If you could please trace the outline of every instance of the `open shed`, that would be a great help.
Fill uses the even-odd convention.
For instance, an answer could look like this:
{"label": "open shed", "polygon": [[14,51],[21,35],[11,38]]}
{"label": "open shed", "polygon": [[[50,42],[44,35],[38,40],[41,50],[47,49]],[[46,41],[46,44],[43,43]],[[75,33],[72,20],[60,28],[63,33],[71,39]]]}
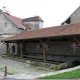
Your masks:
{"label": "open shed", "polygon": [[[10,37],[6,39],[2,40],[6,43],[6,54],[9,54],[10,50],[9,52],[9,45],[10,43],[14,44],[12,43],[16,44],[17,53],[16,54],[20,55],[22,57],[39,59],[43,59],[44,61],[48,60],[55,61],[61,61],[76,60],[80,61],[80,23],[74,23],[76,24],[63,25],[52,27],[46,28],[35,30],[30,31],[26,31],[16,35],[17,36]],[[12,53],[15,52],[15,49],[12,45],[11,49],[12,47]]]}

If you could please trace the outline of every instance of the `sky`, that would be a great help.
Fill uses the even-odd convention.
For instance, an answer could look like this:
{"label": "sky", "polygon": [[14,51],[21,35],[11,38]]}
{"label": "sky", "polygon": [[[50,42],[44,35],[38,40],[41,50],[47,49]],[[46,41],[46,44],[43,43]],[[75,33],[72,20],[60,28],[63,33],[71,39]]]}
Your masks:
{"label": "sky", "polygon": [[44,21],[44,27],[48,27],[57,26],[59,25],[69,17],[80,5],[80,0],[0,0],[0,9],[4,9],[1,7],[5,6],[6,8],[10,13],[10,14],[23,19],[26,18],[36,16],[40,16]]}

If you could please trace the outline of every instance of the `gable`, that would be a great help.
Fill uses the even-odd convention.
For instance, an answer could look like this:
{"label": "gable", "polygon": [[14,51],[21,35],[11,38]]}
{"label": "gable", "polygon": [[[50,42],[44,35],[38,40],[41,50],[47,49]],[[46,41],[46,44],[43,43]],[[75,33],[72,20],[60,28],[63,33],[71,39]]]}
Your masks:
{"label": "gable", "polygon": [[9,20],[1,11],[0,13],[0,34],[9,33],[20,33],[20,31],[18,27],[16,27],[16,25]]}
{"label": "gable", "polygon": [[[67,19],[61,23],[62,25],[66,23],[69,24],[71,23],[71,17],[74,15],[77,15],[75,17],[79,15],[80,15],[79,13],[80,11],[80,6],[67,18]],[[77,13],[78,14],[76,14],[76,13]]]}
{"label": "gable", "polygon": [[71,18],[71,23],[75,23],[80,22],[80,7],[74,12],[75,13],[71,15],[70,20]]}
{"label": "gable", "polygon": [[13,16],[10,14],[6,12],[2,12],[4,11],[0,9],[0,12],[7,18],[14,24],[15,24],[15,26],[21,29],[26,29],[26,28],[22,23],[22,19],[17,17]]}
{"label": "gable", "polygon": [[22,23],[22,19],[19,18],[6,13],[3,14],[13,23],[19,28],[26,29],[25,27]]}

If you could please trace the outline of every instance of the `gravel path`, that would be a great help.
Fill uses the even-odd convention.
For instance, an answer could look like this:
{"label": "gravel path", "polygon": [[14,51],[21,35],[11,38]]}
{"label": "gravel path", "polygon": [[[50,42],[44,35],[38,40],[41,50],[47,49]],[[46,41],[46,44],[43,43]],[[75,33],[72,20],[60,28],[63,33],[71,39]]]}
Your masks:
{"label": "gravel path", "polygon": [[53,70],[47,68],[39,67],[28,64],[27,63],[14,60],[7,59],[0,57],[0,66],[7,66],[7,68],[15,68],[17,70],[18,68],[19,71],[20,72],[15,75],[9,75],[6,77],[12,77],[20,79],[31,79],[35,78],[40,75],[48,73],[53,72]]}
{"label": "gravel path", "polygon": [[0,80],[2,80],[4,76],[4,72],[0,72]]}
{"label": "gravel path", "polygon": [[[39,67],[28,64],[24,62],[17,61],[15,60],[7,59],[0,57],[0,66],[7,66],[9,68],[16,68],[14,69],[19,70],[19,73],[18,73],[14,75],[9,75],[5,78],[9,78],[20,79],[34,79],[34,78],[46,76],[53,75],[65,72],[71,71],[77,69],[79,69],[80,67],[80,66],[76,66],[76,67],[63,70],[55,71],[47,68]],[[77,79],[76,78],[76,80],[77,80]],[[80,80],[80,79],[79,78],[79,80]]]}

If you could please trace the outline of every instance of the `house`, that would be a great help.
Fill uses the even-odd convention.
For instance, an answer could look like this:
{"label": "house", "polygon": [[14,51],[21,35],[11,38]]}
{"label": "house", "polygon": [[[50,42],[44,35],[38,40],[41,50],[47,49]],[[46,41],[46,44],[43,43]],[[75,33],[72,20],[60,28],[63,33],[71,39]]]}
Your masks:
{"label": "house", "polygon": [[[6,39],[2,40],[6,43],[6,50],[7,50],[6,54],[10,54],[9,51],[9,43],[16,43],[17,45],[17,51],[16,55],[17,54],[22,57],[32,58],[36,59],[40,59],[46,61],[46,60],[55,61],[60,61],[64,62],[78,60],[76,61],[80,61],[80,23],[73,23],[75,24],[63,25],[57,26],[53,27],[55,26],[52,27],[40,29],[36,30],[28,31],[23,32],[12,37],[10,37]],[[15,53],[15,51],[13,52]]]}
{"label": "house", "polygon": [[80,6],[67,18],[67,19],[61,23],[62,25],[67,24],[71,24],[80,22]]}
{"label": "house", "polygon": [[25,26],[27,25],[31,26],[27,29],[31,30],[34,30],[43,28],[43,23],[44,21],[38,16],[33,16],[35,17],[31,17],[23,19],[22,22]]}
{"label": "house", "polygon": [[[0,9],[0,54],[5,54],[5,44],[3,44],[2,45],[1,40],[6,38],[9,37],[13,36],[17,34],[19,34],[24,31],[27,30],[27,32],[30,28],[30,30],[37,29],[39,29],[40,25],[43,25],[40,23],[43,23],[43,20],[38,16],[31,17],[29,18],[23,19],[13,16],[7,12],[4,11]],[[35,27],[36,25],[36,28]]]}

